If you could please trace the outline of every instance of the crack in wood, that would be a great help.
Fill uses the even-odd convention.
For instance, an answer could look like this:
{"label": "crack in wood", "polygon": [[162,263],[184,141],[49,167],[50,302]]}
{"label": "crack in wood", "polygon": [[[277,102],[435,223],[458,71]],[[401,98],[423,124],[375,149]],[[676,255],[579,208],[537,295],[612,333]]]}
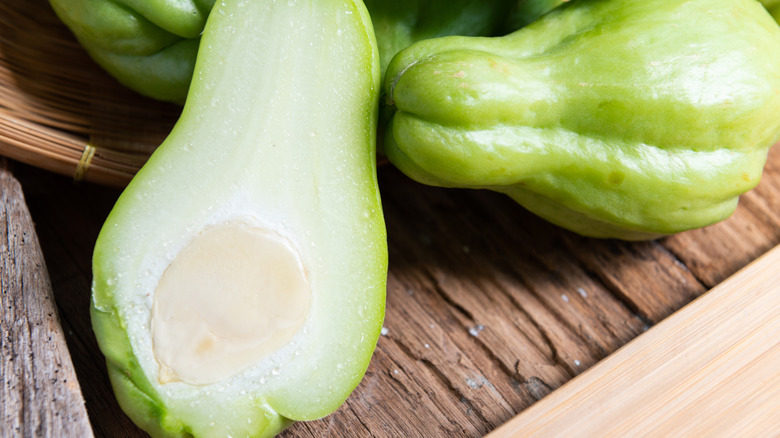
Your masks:
{"label": "crack in wood", "polygon": [[[473,324],[475,320],[473,313],[458,303],[450,296],[445,287],[443,287],[438,279],[431,273],[427,271],[428,278],[433,287],[435,293],[446,303],[448,307],[454,310],[458,313],[465,319],[469,321]],[[464,329],[468,330],[470,328],[464,325]]]}
{"label": "crack in wood", "polygon": [[[374,437],[374,435],[371,430],[369,426],[365,423],[361,415],[357,413],[351,403],[348,401],[346,404],[346,408],[351,412],[353,416],[363,428],[363,433],[359,433],[360,436]],[[369,435],[364,435],[367,433]]]}
{"label": "crack in wood", "polygon": [[530,376],[522,381],[523,385],[535,400],[537,401],[541,399],[545,396],[552,392],[554,388],[549,385],[540,378],[535,376]]}
{"label": "crack in wood", "polygon": [[[413,359],[415,363],[426,368],[431,375],[437,378],[442,385],[447,389],[449,393],[457,396],[461,403],[465,405],[467,417],[469,413],[477,417],[482,424],[487,423],[487,419],[482,414],[479,409],[476,409],[467,395],[460,391],[457,387],[439,367],[431,361],[416,355],[412,349],[407,345],[397,340],[393,339],[394,343],[402,353]],[[447,417],[451,424],[458,429],[463,430],[463,426],[454,421],[448,414]],[[435,403],[437,402],[437,396],[430,399]],[[403,385],[397,378],[398,383]]]}
{"label": "crack in wood", "polygon": [[576,374],[566,361],[562,359],[557,347],[550,337],[546,330],[540,325],[536,319],[526,312],[528,320],[534,327],[544,342],[548,352],[549,352],[549,357],[553,365],[560,367],[566,371],[571,376]]}
{"label": "crack in wood", "polygon": [[[601,285],[607,291],[636,318],[641,322],[645,330],[653,325],[653,322],[641,311],[640,307],[634,299],[622,291],[619,285],[614,282],[611,278],[598,271],[593,269],[589,263],[585,263],[582,258],[578,257],[576,259],[579,267],[590,277],[597,283]],[[609,247],[615,247],[614,243]]]}

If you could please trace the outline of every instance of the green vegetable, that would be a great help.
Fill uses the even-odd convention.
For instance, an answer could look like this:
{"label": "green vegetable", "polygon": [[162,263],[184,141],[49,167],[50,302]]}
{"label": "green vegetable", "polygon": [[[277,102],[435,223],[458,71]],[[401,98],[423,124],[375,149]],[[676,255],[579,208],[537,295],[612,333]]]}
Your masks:
{"label": "green vegetable", "polygon": [[[49,0],[59,17],[71,30],[93,59],[120,82],[144,95],[167,101],[183,103],[191,79],[201,32],[215,0]],[[379,47],[382,73],[392,57],[401,49],[421,39],[451,35],[492,35],[503,25],[512,0],[402,0],[396,1],[370,0],[365,2],[373,20]],[[532,4],[550,0],[528,0]]]}
{"label": "green vegetable", "polygon": [[[494,35],[503,24],[513,0],[398,0],[394,1],[380,0],[366,0],[365,3],[371,15],[377,38],[380,55],[381,72],[384,72],[392,57],[401,50],[418,41],[451,35],[475,36],[482,35]],[[540,0],[532,0],[532,4]]]}
{"label": "green vegetable", "polygon": [[142,94],[162,100],[183,103],[192,75],[201,33],[215,0],[51,0],[50,3],[58,16],[72,31],[80,43],[95,61],[120,82]]}
{"label": "green vegetable", "polygon": [[386,155],[399,169],[420,182],[447,187],[485,188],[504,193],[543,218],[584,235],[628,239],[646,239],[716,223],[733,213],[740,194],[754,187],[760,178],[768,149],[780,135],[780,29],[756,0],[584,0],[568,2],[529,26],[501,38],[450,37],[420,42],[396,55],[386,72],[386,92],[397,109],[385,138]]}
{"label": "green vegetable", "polygon": [[383,324],[387,261],[386,236],[377,184],[374,142],[380,81],[377,49],[369,17],[362,2],[350,0],[306,0],[284,1],[223,0],[207,20],[193,82],[179,122],[125,190],[101,230],[94,253],[91,319],[119,404],[138,425],[155,437],[215,436],[270,437],[294,421],[316,419],[335,411],[362,379]]}
{"label": "green vegetable", "polygon": [[515,5],[509,14],[508,23],[506,27],[512,31],[517,30],[535,21],[558,6],[571,0],[515,0]]}
{"label": "green vegetable", "polygon": [[761,0],[761,2],[766,8],[770,13],[776,21],[780,22],[780,0]]}

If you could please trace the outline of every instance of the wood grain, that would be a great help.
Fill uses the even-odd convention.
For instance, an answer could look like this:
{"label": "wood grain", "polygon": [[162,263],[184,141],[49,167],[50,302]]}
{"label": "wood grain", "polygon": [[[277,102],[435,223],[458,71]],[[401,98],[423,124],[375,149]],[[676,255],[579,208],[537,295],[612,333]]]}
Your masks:
{"label": "wood grain", "polygon": [[489,438],[566,436],[631,437],[770,437],[780,433],[780,288],[780,245],[703,296],[668,318],[490,434]]}
{"label": "wood grain", "polygon": [[[284,437],[477,437],[492,431],[703,294],[780,242],[780,151],[776,146],[770,153],[761,185],[742,197],[735,216],[719,224],[651,242],[634,243],[582,238],[538,219],[502,195],[484,191],[450,190],[417,185],[388,165],[379,171],[390,249],[386,327],[363,382],[340,410],[322,420],[296,424],[284,433]],[[139,98],[102,73],[82,52],[63,57],[79,47],[42,0],[31,0],[20,6],[10,1],[0,5],[0,57],[4,61],[0,77],[12,87],[0,91],[0,153],[41,166],[41,142],[61,158],[49,161],[47,169],[72,176],[87,142],[100,147],[85,180],[121,184],[145,158],[149,142],[156,145],[174,122],[178,109]],[[21,180],[43,251],[64,332],[96,437],[145,437],[120,410],[110,388],[104,362],[90,328],[89,309],[92,251],[98,231],[120,192],[19,164],[14,173]],[[33,114],[42,131],[20,123],[20,113]],[[4,418],[0,432],[13,435],[13,430]],[[16,260],[4,251],[2,260]],[[3,349],[3,367],[8,357]]]}
{"label": "wood grain", "polygon": [[[735,216],[720,224],[651,242],[626,242],[583,238],[543,222],[504,197],[491,192],[442,189],[418,185],[387,165],[379,173],[389,239],[390,259],[386,328],[362,383],[338,412],[321,420],[293,425],[283,437],[477,437],[489,433],[669,316],[780,242],[780,148],[772,149],[761,186],[744,196]],[[120,191],[86,183],[75,185],[68,179],[19,164],[19,174],[43,246],[62,320],[96,437],[144,437],[119,409],[109,386],[104,363],[91,332],[88,313],[92,250],[98,231]]]}
{"label": "wood grain", "polygon": [[1,423],[0,437],[91,437],[92,432],[79,384],[60,323],[48,274],[36,233],[19,183],[6,168],[6,161],[0,157],[0,254],[0,298],[2,302],[2,318],[0,322],[0,380],[2,387],[0,394]]}

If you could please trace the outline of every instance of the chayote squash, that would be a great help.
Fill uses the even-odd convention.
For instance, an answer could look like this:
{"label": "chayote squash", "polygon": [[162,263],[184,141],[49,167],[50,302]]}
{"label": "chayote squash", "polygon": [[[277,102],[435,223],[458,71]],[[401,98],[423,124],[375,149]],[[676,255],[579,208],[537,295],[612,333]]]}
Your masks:
{"label": "chayote squash", "polygon": [[[502,25],[507,12],[510,8],[513,0],[399,0],[395,1],[379,0],[365,0],[364,2],[371,15],[380,54],[380,67],[383,74],[393,55],[417,41],[451,35],[475,36],[494,35]],[[538,3],[540,0],[532,0],[531,3]]]}
{"label": "chayote squash", "polygon": [[770,13],[776,21],[780,22],[780,0],[761,0],[762,3]]}
{"label": "chayote squash", "polygon": [[514,6],[511,10],[508,17],[506,27],[511,31],[517,30],[531,23],[561,4],[571,0],[515,0]]}
{"label": "chayote squash", "polygon": [[[59,17],[71,30],[93,59],[120,82],[139,93],[161,100],[183,103],[191,80],[201,34],[215,0],[50,0],[51,5]],[[513,0],[409,0],[389,1],[369,0],[364,2],[373,20],[379,48],[381,73],[396,52],[414,42],[423,39],[448,35],[494,35],[502,25]],[[527,4],[546,3],[550,0],[528,0]]]}
{"label": "chayote squash", "polygon": [[734,212],[739,195],[758,184],[768,149],[780,135],[780,28],[755,0],[582,0],[569,2],[513,34],[498,38],[450,37],[419,42],[398,54],[387,69],[385,91],[396,110],[386,134],[384,151],[393,164],[417,181],[438,186],[492,189],[507,194],[529,210],[554,223],[584,235],[635,240],[653,238],[719,222]]}
{"label": "chayote squash", "polygon": [[313,420],[334,412],[361,381],[378,340],[384,317],[387,270],[387,241],[376,171],[375,140],[380,83],[378,51],[368,12],[360,0],[298,0],[290,1],[220,0],[206,22],[192,83],[180,117],[170,134],[123,191],[101,230],[94,247],[91,322],[119,405],[136,424],[154,437],[271,437],[295,421]]}
{"label": "chayote squash", "polygon": [[82,46],[99,65],[124,85],[142,94],[161,100],[183,103],[191,80],[201,34],[215,0],[51,0],[50,4],[59,18],[74,34]]}

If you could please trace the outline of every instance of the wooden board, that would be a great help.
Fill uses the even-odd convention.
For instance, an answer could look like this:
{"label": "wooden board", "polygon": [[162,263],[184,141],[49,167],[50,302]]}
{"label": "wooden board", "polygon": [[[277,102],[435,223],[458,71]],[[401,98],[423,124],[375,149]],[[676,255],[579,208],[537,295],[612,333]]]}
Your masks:
{"label": "wooden board", "polygon": [[92,433],[80,387],[63,334],[48,274],[36,233],[19,184],[6,169],[7,161],[0,157],[0,384],[0,436],[49,437],[73,436],[83,438],[91,437]]}
{"label": "wooden board", "polygon": [[572,436],[615,437],[737,437],[770,437],[780,433],[780,268],[780,245],[738,273],[654,327],[490,434],[490,438]]}
{"label": "wooden board", "polygon": [[[389,233],[390,264],[386,326],[364,381],[338,412],[319,421],[295,424],[283,434],[287,437],[328,437],[373,436],[378,437],[483,436],[595,364],[780,243],[780,148],[772,149],[761,185],[743,197],[735,215],[723,223],[656,241],[633,243],[583,238],[543,222],[502,196],[491,192],[441,189],[417,185],[388,165],[380,169],[380,183]],[[104,364],[90,329],[88,311],[92,248],[98,231],[120,191],[84,183],[74,185],[70,179],[18,164],[15,173],[22,183],[41,241],[65,331],[96,437],[144,437],[120,411],[109,388]]]}

